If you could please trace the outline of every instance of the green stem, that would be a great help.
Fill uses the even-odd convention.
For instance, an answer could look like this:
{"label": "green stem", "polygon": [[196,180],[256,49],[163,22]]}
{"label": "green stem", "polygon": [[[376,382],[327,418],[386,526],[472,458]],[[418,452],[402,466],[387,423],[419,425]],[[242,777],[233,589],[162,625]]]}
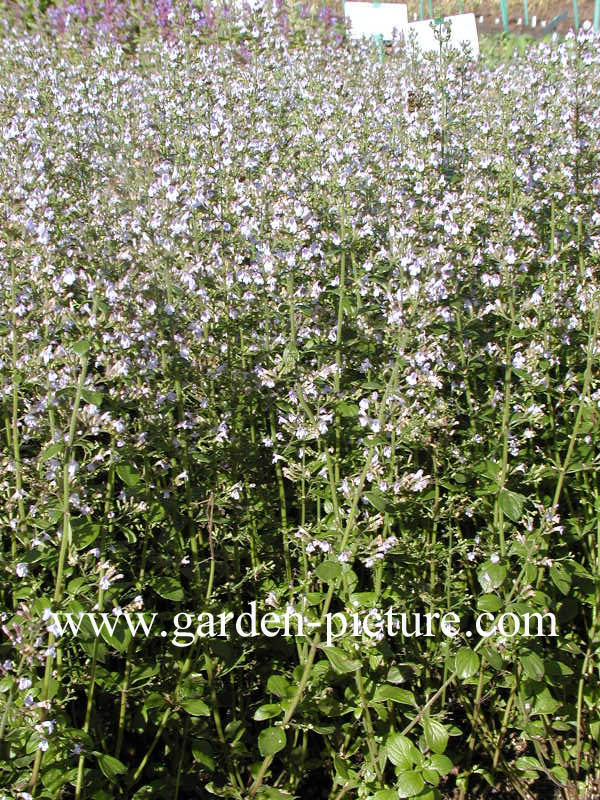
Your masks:
{"label": "green stem", "polygon": [[[336,337],[336,371],[334,381],[334,390],[336,398],[336,404],[340,402],[342,360],[342,345],[343,319],[345,296],[345,279],[346,253],[342,251],[340,263],[339,283],[338,290],[339,294],[338,301],[338,307]],[[335,453],[336,453],[334,474],[336,486],[339,482],[340,478],[341,448],[341,416],[338,409],[336,410],[335,417]],[[342,241],[344,235],[342,227]]]}
{"label": "green stem", "polygon": [[[292,584],[292,574],[289,547],[289,542],[287,512],[285,489],[281,466],[278,459],[275,464],[275,470],[279,496],[280,516],[282,531],[284,560],[287,584],[291,588]],[[276,432],[274,412],[271,408],[270,417],[271,436],[275,447],[276,439]]]}
{"label": "green stem", "polygon": [[[77,419],[87,372],[89,358],[87,352],[80,357],[80,370],[63,458],[63,509],[61,542],[53,598],[53,604],[56,609],[62,599],[64,570],[71,531],[70,526],[70,508],[69,504],[70,490],[70,479],[69,470],[76,430]],[[37,750],[29,784],[30,794],[35,795],[43,754],[42,750]],[[52,655],[46,655],[45,670],[42,687],[42,698],[44,702],[48,700],[51,674]],[[54,635],[50,634],[48,642],[48,650],[53,647],[55,639]],[[93,312],[95,314],[98,302],[94,299]],[[45,708],[41,716],[45,718]]]}
{"label": "green stem", "polygon": [[362,712],[368,747],[372,762],[380,785],[382,784],[383,778],[378,758],[377,746],[368,704],[365,692],[361,667],[356,672],[356,683],[361,702]]}
{"label": "green stem", "polygon": [[[12,418],[11,422],[12,432],[13,455],[15,463],[15,479],[18,511],[19,529],[23,526],[25,518],[22,483],[22,469],[18,421],[19,398],[18,393],[19,380],[17,370],[18,351],[17,346],[16,285],[16,263],[14,257],[11,261],[11,299],[12,317],[11,321],[12,329],[12,360],[11,369],[12,391]],[[11,534],[11,558],[16,558],[16,535],[14,529]]]}

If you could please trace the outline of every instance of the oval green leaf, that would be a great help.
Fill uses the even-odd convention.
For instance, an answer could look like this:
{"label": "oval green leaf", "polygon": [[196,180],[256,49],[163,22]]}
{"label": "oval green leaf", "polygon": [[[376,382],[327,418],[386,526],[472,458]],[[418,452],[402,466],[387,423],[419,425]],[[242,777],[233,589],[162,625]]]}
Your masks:
{"label": "oval green leaf", "polygon": [[435,753],[441,754],[445,751],[448,741],[448,734],[444,725],[439,721],[434,719],[426,718],[423,723],[425,738],[427,744],[431,751]]}
{"label": "oval green leaf", "polygon": [[398,798],[411,798],[420,794],[425,785],[424,781],[420,773],[410,770],[400,774],[397,784]]}
{"label": "oval green leaf", "polygon": [[457,676],[461,679],[467,679],[473,676],[478,672],[479,666],[479,656],[470,648],[465,646],[459,649],[455,658],[455,669]]}
{"label": "oval green leaf", "polygon": [[186,712],[192,716],[210,716],[210,710],[207,704],[202,699],[190,699],[182,702],[182,707]]}
{"label": "oval green leaf", "polygon": [[262,721],[278,716],[282,711],[282,707],[278,702],[273,704],[266,704],[259,707],[255,712],[252,718],[257,721]]}
{"label": "oval green leaf", "polygon": [[272,756],[284,749],[286,745],[286,736],[283,729],[274,727],[270,727],[261,732],[258,739],[258,745],[261,756],[265,757]]}

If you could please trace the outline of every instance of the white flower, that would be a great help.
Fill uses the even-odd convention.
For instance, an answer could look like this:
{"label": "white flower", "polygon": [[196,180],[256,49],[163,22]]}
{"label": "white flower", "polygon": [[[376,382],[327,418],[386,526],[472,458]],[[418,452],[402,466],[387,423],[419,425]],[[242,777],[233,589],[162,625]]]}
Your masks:
{"label": "white flower", "polygon": [[420,492],[428,486],[430,480],[429,476],[423,475],[423,470],[419,469],[412,477],[414,482],[412,488],[412,492]]}
{"label": "white flower", "polygon": [[62,279],[63,283],[68,286],[72,285],[76,280],[77,276],[74,270],[70,266],[63,272]]}
{"label": "white flower", "polygon": [[18,687],[19,691],[22,691],[28,689],[32,686],[32,681],[28,678],[23,677],[19,679]]}
{"label": "white flower", "polygon": [[512,366],[516,369],[524,369],[526,361],[522,353],[518,352],[514,357],[512,361]]}
{"label": "white flower", "polygon": [[490,557],[490,561],[495,564],[499,562],[500,560],[500,558],[498,554],[496,553],[492,553]]}
{"label": "white flower", "polygon": [[28,574],[29,569],[27,564],[23,562],[19,562],[16,567],[15,571],[18,577],[23,578]]}

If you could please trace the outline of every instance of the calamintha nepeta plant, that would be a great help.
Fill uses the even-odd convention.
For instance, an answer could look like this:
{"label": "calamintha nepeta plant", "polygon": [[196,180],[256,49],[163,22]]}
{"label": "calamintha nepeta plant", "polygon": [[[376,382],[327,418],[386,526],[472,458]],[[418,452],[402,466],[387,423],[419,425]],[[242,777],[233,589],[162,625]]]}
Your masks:
{"label": "calamintha nepeta plant", "polygon": [[[528,799],[550,786],[559,798],[581,797],[594,778],[598,731],[597,690],[599,507],[597,476],[599,190],[597,37],[584,33],[494,68],[457,57],[423,61],[395,45],[382,63],[369,44],[341,44],[336,26],[305,33],[317,20],[246,13],[238,19],[202,12],[190,30],[163,5],[158,16],[162,35],[119,40],[117,25],[100,33],[94,26],[117,7],[71,16],[56,36],[8,29],[0,45],[0,212],[2,216],[0,349],[2,432],[3,637],[0,656],[2,783],[7,797],[303,797],[316,782],[330,798],[474,797],[499,784]],[[181,649],[157,630],[140,637],[121,624],[98,635],[86,620],[76,636],[62,635],[51,613],[157,614],[165,625],[177,613],[242,615],[255,600],[261,613],[295,611],[315,627],[305,637],[202,637]],[[402,637],[378,623],[377,636],[347,632],[327,641],[324,622],[393,609],[408,614]],[[559,636],[513,636],[508,624],[529,614],[555,614]],[[414,615],[452,612],[460,622],[451,635],[414,636]],[[502,628],[489,638],[474,627],[479,614]]]}

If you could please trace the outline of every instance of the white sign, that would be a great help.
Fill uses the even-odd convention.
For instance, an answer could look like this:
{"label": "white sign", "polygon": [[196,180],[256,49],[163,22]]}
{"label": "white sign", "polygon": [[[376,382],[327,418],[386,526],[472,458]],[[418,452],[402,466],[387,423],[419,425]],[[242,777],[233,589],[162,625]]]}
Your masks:
{"label": "white sign", "polygon": [[470,45],[470,51],[475,59],[479,54],[479,46],[475,16],[472,12],[453,16],[445,17],[440,21],[428,20],[421,20],[407,24],[405,32],[406,41],[410,43],[413,38],[417,48],[423,52],[434,52],[439,53],[439,30],[441,25],[441,32],[445,36],[450,29],[449,45],[461,51],[464,44]]}
{"label": "white sign", "polygon": [[408,23],[407,5],[399,3],[359,2],[354,0],[344,3],[344,11],[346,18],[350,23],[350,38],[356,38],[379,36],[385,40],[392,40],[395,29],[399,35],[404,32]]}

